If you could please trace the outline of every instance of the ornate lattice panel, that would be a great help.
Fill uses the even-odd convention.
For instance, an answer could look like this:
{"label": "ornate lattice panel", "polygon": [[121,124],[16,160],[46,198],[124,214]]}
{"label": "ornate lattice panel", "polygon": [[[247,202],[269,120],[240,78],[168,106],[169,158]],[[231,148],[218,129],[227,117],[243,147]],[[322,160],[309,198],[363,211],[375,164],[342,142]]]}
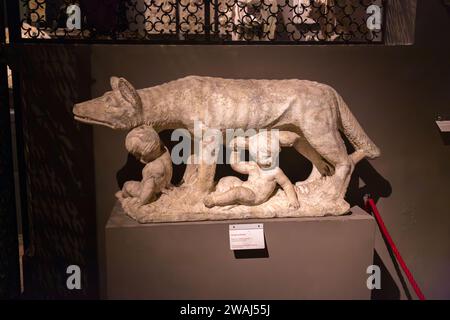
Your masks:
{"label": "ornate lattice panel", "polygon": [[122,40],[158,42],[245,43],[259,42],[264,43],[321,43],[325,42],[348,43],[381,43],[383,39],[383,0],[77,0],[20,0],[22,39],[37,39],[80,40],[91,41],[102,40],[111,41]]}

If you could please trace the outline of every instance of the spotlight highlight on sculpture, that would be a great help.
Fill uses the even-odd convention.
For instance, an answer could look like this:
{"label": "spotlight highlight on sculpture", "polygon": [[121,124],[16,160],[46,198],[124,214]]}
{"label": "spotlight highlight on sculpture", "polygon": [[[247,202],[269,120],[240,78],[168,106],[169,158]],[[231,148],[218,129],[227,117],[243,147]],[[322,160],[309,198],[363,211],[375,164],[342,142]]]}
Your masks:
{"label": "spotlight highlight on sculpture", "polygon": [[[126,149],[146,164],[142,174],[142,181],[128,182],[116,195],[127,214],[141,223],[208,220],[339,215],[348,213],[349,205],[344,198],[355,164],[364,158],[374,159],[380,155],[379,149],[366,134],[341,97],[333,88],[317,82],[293,79],[285,80],[249,80],[191,76],[137,91],[125,78],[111,77],[111,90],[98,98],[76,104],[73,110],[76,120],[87,123],[107,126],[114,129],[131,130],[126,139]],[[181,129],[190,134],[196,146],[187,159],[188,164],[182,183],[176,187],[170,184],[173,157],[160,141],[157,133],[166,129]],[[292,147],[313,163],[313,169],[306,181],[291,181],[278,166],[278,153],[282,147]],[[225,177],[216,183],[214,179],[221,143],[232,151],[228,158],[234,171],[248,175],[245,181],[233,176]],[[349,155],[339,132],[346,136],[356,150]],[[248,161],[239,157],[241,150],[248,150],[250,157]]]}

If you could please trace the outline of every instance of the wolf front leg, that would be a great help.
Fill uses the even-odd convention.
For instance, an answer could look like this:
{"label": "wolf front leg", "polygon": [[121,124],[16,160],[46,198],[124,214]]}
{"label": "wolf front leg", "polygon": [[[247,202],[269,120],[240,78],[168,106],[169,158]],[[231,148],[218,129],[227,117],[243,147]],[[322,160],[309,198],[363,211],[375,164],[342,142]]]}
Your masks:
{"label": "wolf front leg", "polygon": [[199,164],[198,173],[198,178],[196,182],[196,184],[194,184],[194,189],[202,193],[208,193],[213,189],[214,183],[214,179],[216,168],[216,163],[212,164],[202,163]]}
{"label": "wolf front leg", "polygon": [[188,159],[182,181],[184,187],[194,184],[198,176],[198,168],[195,155],[191,155]]}
{"label": "wolf front leg", "polygon": [[196,191],[207,193],[211,191],[214,185],[214,179],[216,168],[218,155],[219,151],[214,138],[209,140],[208,138],[200,140],[200,155],[198,161],[198,167],[197,180],[195,186]]}

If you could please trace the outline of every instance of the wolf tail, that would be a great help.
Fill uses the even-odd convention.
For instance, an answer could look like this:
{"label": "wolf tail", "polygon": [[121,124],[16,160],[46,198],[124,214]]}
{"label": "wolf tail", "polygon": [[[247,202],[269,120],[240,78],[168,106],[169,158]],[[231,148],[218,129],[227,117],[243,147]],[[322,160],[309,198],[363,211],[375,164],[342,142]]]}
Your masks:
{"label": "wolf tail", "polygon": [[360,124],[351,112],[341,96],[336,93],[338,104],[338,108],[340,116],[341,128],[343,132],[350,142],[354,147],[356,152],[362,153],[364,157],[371,159],[376,158],[380,156],[380,150],[364,131]]}

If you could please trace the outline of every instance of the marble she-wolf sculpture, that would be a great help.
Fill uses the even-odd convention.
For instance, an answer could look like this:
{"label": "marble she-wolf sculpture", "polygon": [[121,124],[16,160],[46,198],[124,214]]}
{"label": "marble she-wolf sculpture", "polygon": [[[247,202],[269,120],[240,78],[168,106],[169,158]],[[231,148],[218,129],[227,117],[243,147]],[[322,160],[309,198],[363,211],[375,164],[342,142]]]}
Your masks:
{"label": "marble she-wolf sculpture", "polygon": [[[277,129],[284,132],[291,132],[294,138],[287,142],[280,141],[280,146],[291,146],[313,163],[313,170],[307,181],[295,182],[295,189],[300,207],[296,208],[289,205],[285,192],[280,188],[264,203],[256,205],[216,206],[208,207],[204,204],[206,197],[215,190],[214,175],[217,164],[201,162],[197,165],[191,164],[187,170],[196,177],[163,194],[153,202],[143,205],[129,197],[117,195],[128,215],[141,222],[154,222],[279,217],[339,215],[348,212],[349,206],[344,198],[355,163],[365,158],[374,159],[380,155],[379,149],[366,134],[339,94],[328,85],[306,80],[242,80],[195,76],[190,76],[137,91],[125,78],[111,77],[112,91],[105,92],[104,96],[74,105],[73,111],[76,121],[107,126],[114,129],[130,130],[143,125],[150,126],[157,132],[167,129],[185,128],[194,135],[196,121],[202,123],[202,130],[215,129],[223,132],[227,129]],[[343,133],[355,148],[354,154],[348,155],[339,131]]]}

